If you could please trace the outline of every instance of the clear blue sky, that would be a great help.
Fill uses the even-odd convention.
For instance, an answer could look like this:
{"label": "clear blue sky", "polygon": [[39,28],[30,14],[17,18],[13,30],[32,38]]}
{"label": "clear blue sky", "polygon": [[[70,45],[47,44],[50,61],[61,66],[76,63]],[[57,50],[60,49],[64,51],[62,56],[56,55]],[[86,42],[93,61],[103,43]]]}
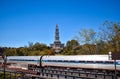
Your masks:
{"label": "clear blue sky", "polygon": [[28,42],[33,42],[33,43],[37,42],[44,43],[48,45],[54,41],[54,36],[55,28],[56,24],[58,24],[60,33],[60,39],[62,43],[66,43],[67,41],[72,39],[76,35],[77,35],[79,31],[83,28],[91,28],[95,30],[98,30],[98,27],[106,20],[112,21],[115,22],[120,22],[120,0],[0,0],[0,46],[14,47],[18,47],[26,45],[28,45]]}

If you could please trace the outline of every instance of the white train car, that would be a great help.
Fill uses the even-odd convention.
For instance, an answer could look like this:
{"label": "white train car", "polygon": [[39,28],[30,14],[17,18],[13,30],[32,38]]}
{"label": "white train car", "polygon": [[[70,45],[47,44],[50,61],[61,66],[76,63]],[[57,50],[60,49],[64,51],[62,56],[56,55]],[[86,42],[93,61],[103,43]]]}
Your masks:
{"label": "white train car", "polygon": [[[91,68],[95,69],[93,68],[100,69],[113,69],[114,71],[114,61],[113,60],[109,60],[109,59],[108,55],[75,55],[77,56],[73,55],[75,56],[48,56],[44,57],[43,62],[43,66],[57,66],[66,67],[81,68],[90,68],[93,69]],[[117,60],[116,63],[118,71],[119,69],[120,71],[120,60]]]}
{"label": "white train car", "polygon": [[41,56],[7,56],[7,63],[11,63],[11,65],[9,67],[17,68],[28,69],[28,64],[39,65],[39,61]]}
{"label": "white train car", "polygon": [[[114,64],[115,64],[113,60],[109,60],[109,59],[108,55],[70,55],[66,56],[43,56],[42,59],[42,66],[54,66],[65,67],[80,68],[89,68],[104,69],[114,69]],[[40,57],[42,56],[8,56],[7,58],[7,62],[12,63],[18,63],[12,66],[14,67],[14,66],[18,67],[27,68],[29,63],[30,64],[31,64],[39,66],[40,64]],[[120,70],[120,60],[117,60],[117,62],[116,60],[117,70]]]}

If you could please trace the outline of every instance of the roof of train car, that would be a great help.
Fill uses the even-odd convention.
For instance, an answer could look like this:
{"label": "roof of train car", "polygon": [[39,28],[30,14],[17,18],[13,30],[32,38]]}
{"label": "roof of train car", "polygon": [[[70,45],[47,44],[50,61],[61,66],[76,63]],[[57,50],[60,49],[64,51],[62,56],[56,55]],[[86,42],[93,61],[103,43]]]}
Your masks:
{"label": "roof of train car", "polygon": [[26,60],[32,59],[30,60],[40,59],[41,56],[7,56],[7,59],[28,59]]}
{"label": "roof of train car", "polygon": [[[97,61],[108,60],[108,55],[59,55],[55,56],[47,55],[43,57],[43,60],[90,60],[91,61],[96,60]],[[7,59],[35,59],[33,60],[37,59],[40,59],[41,56],[8,56]]]}
{"label": "roof of train car", "polygon": [[69,55],[65,56],[44,56],[43,60],[44,59],[49,60],[92,60],[90,61],[94,60],[99,61],[105,60],[108,60],[108,55]]}

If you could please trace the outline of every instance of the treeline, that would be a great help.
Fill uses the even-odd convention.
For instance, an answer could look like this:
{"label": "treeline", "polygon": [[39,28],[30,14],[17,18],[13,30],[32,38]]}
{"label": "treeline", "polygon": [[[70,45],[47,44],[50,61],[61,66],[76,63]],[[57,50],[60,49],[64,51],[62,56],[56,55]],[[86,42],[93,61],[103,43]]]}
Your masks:
{"label": "treeline", "polygon": [[[74,39],[72,39],[66,42],[66,46],[63,48],[59,54],[66,55],[81,55],[85,54],[83,55],[90,54],[108,54],[108,52],[120,52],[120,23],[113,22],[107,21],[106,21],[100,26],[98,31],[94,31],[93,29],[81,29],[78,34],[78,35],[75,36]],[[45,55],[43,54],[50,55],[54,55],[55,53],[53,49],[46,45],[42,43],[36,42],[38,43],[32,44],[34,43],[29,43],[29,46],[27,47],[12,48],[8,47],[0,47],[0,52],[4,52],[2,53],[9,56],[14,55],[22,56],[25,55],[25,56],[32,55]]]}
{"label": "treeline", "polygon": [[[84,54],[108,54],[108,52],[119,52],[120,54],[120,23],[113,22],[107,21],[105,21],[100,27],[99,25],[99,30],[95,31],[92,29],[81,29],[78,34],[79,35],[76,35],[74,40],[68,41],[65,48],[64,49],[62,53],[65,54],[77,54],[75,55]],[[76,44],[76,43],[77,42],[79,43]],[[75,43],[75,41],[76,40],[76,41]],[[73,43],[74,42],[74,45]],[[70,52],[67,52],[68,51]]]}
{"label": "treeline", "polygon": [[49,55],[53,55],[54,53],[52,49],[46,45],[42,43],[36,42],[38,43],[32,44],[34,43],[29,43],[29,46],[27,47],[11,48],[12,47],[2,47],[0,48],[3,53],[3,55],[12,56],[34,56],[48,54]]}

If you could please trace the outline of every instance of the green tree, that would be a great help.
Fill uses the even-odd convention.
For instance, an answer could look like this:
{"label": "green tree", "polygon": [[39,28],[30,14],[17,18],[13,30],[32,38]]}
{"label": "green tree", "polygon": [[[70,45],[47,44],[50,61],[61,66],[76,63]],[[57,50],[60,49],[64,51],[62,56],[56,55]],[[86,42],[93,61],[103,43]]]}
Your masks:
{"label": "green tree", "polygon": [[3,55],[12,56],[18,55],[17,54],[16,48],[9,48],[11,47],[7,48],[8,47],[4,48]]}
{"label": "green tree", "polygon": [[73,55],[77,54],[75,50],[73,49],[77,46],[79,46],[79,44],[77,40],[71,39],[73,40],[67,41],[65,48],[63,49],[62,54],[69,55]]}
{"label": "green tree", "polygon": [[36,43],[32,46],[33,48],[33,49],[41,51],[48,48],[47,47],[45,44],[43,44],[38,42]]}

